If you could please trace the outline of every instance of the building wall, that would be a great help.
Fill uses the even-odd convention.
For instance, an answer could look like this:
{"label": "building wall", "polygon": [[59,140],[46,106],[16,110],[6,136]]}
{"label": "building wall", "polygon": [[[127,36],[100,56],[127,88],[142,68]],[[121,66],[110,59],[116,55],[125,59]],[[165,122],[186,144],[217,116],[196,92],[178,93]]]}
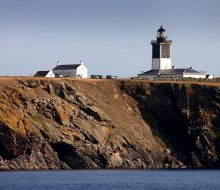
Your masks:
{"label": "building wall", "polygon": [[161,54],[160,52],[161,58],[171,58],[171,44],[169,43],[164,43],[162,44],[161,45],[161,52],[160,50]]}
{"label": "building wall", "polygon": [[160,61],[160,69],[172,69],[171,58],[161,58]]}
{"label": "building wall", "polygon": [[182,78],[182,74],[178,74],[174,75],[148,75],[142,76],[139,78],[151,80],[155,80],[161,78],[159,79],[171,80],[176,79],[177,80],[181,78]]}
{"label": "building wall", "polygon": [[152,70],[163,69],[172,69],[172,67],[171,58],[153,58],[152,61]]}
{"label": "building wall", "polygon": [[214,77],[214,75],[212,74],[207,76],[205,76],[209,79],[213,79]]}
{"label": "building wall", "polygon": [[206,75],[204,74],[199,74],[195,75],[191,74],[182,74],[184,75],[180,74],[176,74],[178,75],[149,75],[141,76],[141,78],[145,78],[150,80],[154,80],[159,78],[162,79],[170,79],[170,80],[174,79],[178,80],[176,79],[187,78],[195,78],[197,79],[202,78],[206,78]]}
{"label": "building wall", "polygon": [[148,78],[150,80],[155,80],[157,77],[157,75],[149,75]]}
{"label": "building wall", "polygon": [[183,75],[181,74],[178,74],[174,75],[162,75],[159,77],[166,79],[172,79],[170,80],[174,79],[178,80],[178,79],[182,78]]}
{"label": "building wall", "polygon": [[51,78],[55,77],[55,74],[51,71],[49,71],[47,75],[44,77],[53,77]]}
{"label": "building wall", "polygon": [[154,80],[157,79],[157,75],[145,75],[143,76],[138,76],[142,79]]}
{"label": "building wall", "polygon": [[189,74],[183,74],[183,77],[186,78],[198,78],[196,79],[201,78],[206,78],[206,74],[195,74],[197,75]]}
{"label": "building wall", "polygon": [[160,75],[156,77],[158,78],[171,80],[175,79],[173,80],[177,80],[181,78],[182,78],[182,74],[178,74],[174,75]]}
{"label": "building wall", "polygon": [[152,70],[156,70],[160,69],[160,59],[158,58],[153,58],[152,61]]}
{"label": "building wall", "polygon": [[160,50],[160,44],[156,43],[152,43],[152,56],[153,60],[155,58],[160,58],[160,53],[161,55]]}
{"label": "building wall", "polygon": [[77,78],[88,78],[88,72],[86,67],[82,64],[78,67],[77,66],[76,74]]}

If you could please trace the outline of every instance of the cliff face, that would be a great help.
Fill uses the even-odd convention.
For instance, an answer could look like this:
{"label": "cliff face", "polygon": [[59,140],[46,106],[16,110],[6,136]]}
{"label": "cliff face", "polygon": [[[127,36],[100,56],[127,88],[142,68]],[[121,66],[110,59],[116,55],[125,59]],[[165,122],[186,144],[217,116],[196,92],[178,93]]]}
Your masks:
{"label": "cliff face", "polygon": [[154,83],[139,81],[95,80],[47,79],[28,79],[16,78],[0,82],[0,169],[57,169],[80,168],[198,168],[219,168],[220,140],[220,87],[216,86],[183,83]]}

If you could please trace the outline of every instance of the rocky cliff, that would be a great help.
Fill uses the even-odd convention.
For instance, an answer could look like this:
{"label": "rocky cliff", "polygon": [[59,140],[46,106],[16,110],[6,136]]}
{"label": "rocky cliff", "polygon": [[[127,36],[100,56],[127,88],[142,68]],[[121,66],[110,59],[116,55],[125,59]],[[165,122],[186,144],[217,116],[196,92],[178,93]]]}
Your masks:
{"label": "rocky cliff", "polygon": [[0,78],[0,170],[15,169],[59,169],[82,168],[220,168],[219,158],[220,154],[220,87],[216,84],[169,83],[125,80],[91,80],[16,78]]}

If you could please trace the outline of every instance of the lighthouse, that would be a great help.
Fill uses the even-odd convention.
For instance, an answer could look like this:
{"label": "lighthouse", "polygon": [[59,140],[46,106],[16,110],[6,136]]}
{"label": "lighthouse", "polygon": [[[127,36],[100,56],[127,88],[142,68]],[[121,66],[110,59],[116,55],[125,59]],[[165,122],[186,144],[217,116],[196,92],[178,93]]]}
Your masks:
{"label": "lighthouse", "polygon": [[191,66],[187,68],[174,68],[172,65],[172,59],[171,48],[172,42],[171,40],[167,40],[166,30],[161,26],[157,31],[157,35],[156,40],[152,40],[151,42],[152,48],[152,57],[151,70],[145,71],[147,72],[142,72],[138,74],[138,78],[152,80],[162,79],[165,80],[178,80],[182,78],[209,78],[209,79],[213,78],[213,75],[207,74],[206,72],[202,72],[192,69],[192,67]]}
{"label": "lighthouse", "polygon": [[151,41],[152,47],[152,70],[159,70],[166,69],[170,69],[172,68],[171,55],[171,48],[172,42],[171,40],[167,40],[166,30],[161,26],[157,31],[157,40],[153,40]]}

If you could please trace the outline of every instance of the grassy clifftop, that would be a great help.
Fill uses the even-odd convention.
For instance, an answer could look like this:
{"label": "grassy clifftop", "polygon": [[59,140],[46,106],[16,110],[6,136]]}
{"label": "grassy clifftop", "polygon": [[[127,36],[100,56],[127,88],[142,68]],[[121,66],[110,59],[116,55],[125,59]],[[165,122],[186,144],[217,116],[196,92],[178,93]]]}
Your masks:
{"label": "grassy clifftop", "polygon": [[29,78],[16,78],[6,77],[0,79],[0,169],[39,169],[96,168],[180,168],[191,167],[195,168],[208,167],[219,167],[220,109],[220,89],[218,84],[193,83],[180,83],[156,82],[125,80],[85,80],[63,79]]}

